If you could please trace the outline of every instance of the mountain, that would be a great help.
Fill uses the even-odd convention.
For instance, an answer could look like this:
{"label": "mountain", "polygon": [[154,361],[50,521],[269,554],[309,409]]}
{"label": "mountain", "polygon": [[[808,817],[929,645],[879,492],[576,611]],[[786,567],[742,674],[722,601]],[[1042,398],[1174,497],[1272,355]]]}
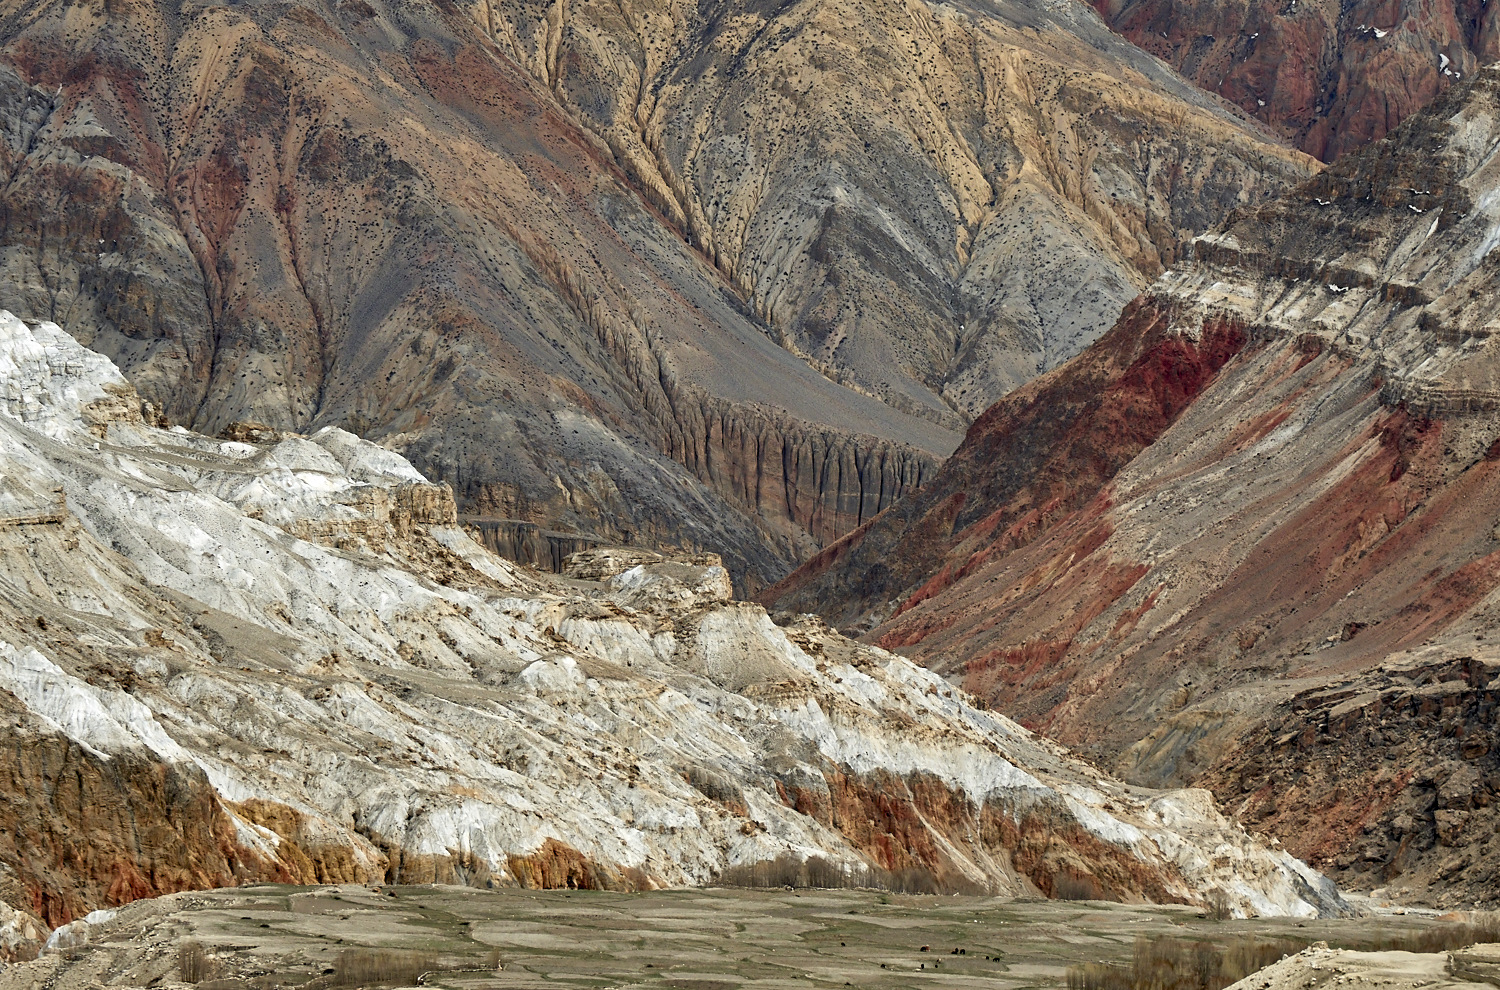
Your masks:
{"label": "mountain", "polygon": [[1095,338],[1192,233],[1305,177],[1312,164],[1107,31],[1089,11],[1068,5],[839,2],[668,4],[321,2],[176,4],[161,0],[82,9],[61,0],[0,2],[0,294],[23,318],[57,320],[115,362],[165,419],[214,435],[241,424],[308,432],[330,424],[395,445],[429,476],[452,483],[462,511],[493,547],[545,566],[598,541],[721,552],[741,589],[761,587],[929,477],[975,412]]}
{"label": "mountain", "polygon": [[1500,23],[1482,0],[1447,0],[1426,4],[1381,2],[1377,0],[1258,0],[1248,3],[1172,3],[1165,0],[1093,0],[1096,9],[1114,29],[1206,89],[1226,99],[1273,128],[1310,154],[1328,162],[1382,137],[1440,93],[1500,57]]}
{"label": "mountain", "polygon": [[1500,74],[1486,68],[1376,143],[1271,204],[1243,212],[1193,244],[1192,257],[1157,281],[1089,351],[991,407],[929,484],[823,552],[762,597],[779,609],[815,612],[944,672],[1029,726],[1081,749],[1133,782],[1209,785],[1230,811],[1355,888],[1388,887],[1444,904],[1494,901],[1500,757],[1492,724],[1500,659],[1489,639],[1500,603],[1500,427],[1500,361],[1493,338],[1500,217],[1500,132],[1493,114]]}
{"label": "mountain", "polygon": [[528,571],[491,554],[459,527],[450,488],[430,483],[397,454],[340,430],[229,442],[147,422],[141,400],[110,362],[47,322],[30,326],[5,313],[0,323],[0,703],[7,760],[0,782],[0,939],[8,953],[35,932],[138,897],[256,880],[643,889],[808,864],[829,882],[896,882],[959,889],[1201,903],[1211,893],[1242,914],[1335,915],[1349,910],[1328,880],[1224,820],[1205,791],[1128,788],[995,713],[909,660],[846,639],[811,618],[775,626],[761,607],[734,600],[719,558],[605,548],[571,555],[564,578]]}
{"label": "mountain", "polygon": [[1069,4],[967,2],[931,4],[917,0],[803,0],[771,4],[672,2],[598,4],[506,0],[484,3],[478,16],[501,46],[551,88],[563,105],[612,149],[615,158],[789,347],[886,402],[960,428],[1002,394],[1069,357],[1106,330],[1126,302],[1173,258],[1187,233],[1207,230],[1229,209],[1258,202],[1308,174],[1312,162],[1273,146],[1246,116],[1196,89],[1111,33],[1089,11]]}

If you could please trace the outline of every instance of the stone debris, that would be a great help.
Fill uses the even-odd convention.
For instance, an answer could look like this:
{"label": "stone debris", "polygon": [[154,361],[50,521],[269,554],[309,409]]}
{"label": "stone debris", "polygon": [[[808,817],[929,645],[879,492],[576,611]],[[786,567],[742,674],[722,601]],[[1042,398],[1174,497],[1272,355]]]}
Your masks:
{"label": "stone debris", "polygon": [[1301,952],[1268,966],[1230,986],[1227,990],[1381,990],[1491,990],[1496,985],[1489,976],[1473,979],[1475,974],[1465,969],[1463,959],[1492,959],[1499,945],[1482,945],[1450,952],[1362,951],[1329,948],[1326,942],[1318,942]]}

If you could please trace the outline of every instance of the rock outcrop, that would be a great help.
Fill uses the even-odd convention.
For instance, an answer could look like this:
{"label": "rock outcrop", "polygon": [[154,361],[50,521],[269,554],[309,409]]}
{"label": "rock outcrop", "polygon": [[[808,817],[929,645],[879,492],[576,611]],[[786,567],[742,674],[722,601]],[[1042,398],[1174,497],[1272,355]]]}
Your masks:
{"label": "rock outcrop", "polygon": [[1453,951],[1425,952],[1330,949],[1326,942],[1319,942],[1299,953],[1287,957],[1231,985],[1231,990],[1288,990],[1292,988],[1330,984],[1355,990],[1383,989],[1406,990],[1428,987],[1438,990],[1482,990],[1495,985],[1491,975],[1478,969],[1493,960],[1498,947],[1493,942]]}
{"label": "rock outcrop", "polygon": [[[1196,902],[1220,890],[1240,913],[1311,915],[1348,910],[1330,883],[1282,850],[1256,841],[1220,815],[1207,791],[1125,788],[907,660],[844,638],[810,615],[776,626],[761,607],[736,600],[720,558],[601,548],[572,554],[562,578],[525,571],[485,551],[457,525],[451,495],[390,451],[331,427],[307,436],[258,432],[255,444],[152,426],[114,368],[49,324],[31,328],[5,313],[0,326],[0,697],[10,752],[0,833],[1,895],[55,926],[139,896],[261,878],[299,882],[411,882],[635,888],[706,882],[733,868],[818,857],[834,875],[861,879],[914,870],[938,888],[1042,893],[1083,889],[1113,898]],[[100,395],[113,413],[100,425]]]}
{"label": "rock outcrop", "polygon": [[[828,549],[764,597],[776,607],[799,609],[830,601],[837,622],[934,666],[1006,711],[1139,782],[1209,785],[1240,814],[1274,829],[1297,852],[1359,884],[1406,886],[1415,898],[1493,902],[1497,855],[1487,833],[1457,829],[1455,814],[1491,800],[1488,748],[1462,742],[1490,715],[1487,675],[1473,673],[1461,691],[1449,671],[1488,669],[1500,584],[1494,517],[1500,506],[1500,448],[1492,413],[1500,407],[1500,366],[1493,337],[1500,135],[1493,114],[1500,74],[1485,69],[1371,148],[1345,158],[1287,197],[1238,217],[1195,243],[1194,259],[1163,277],[1095,348],[994,407],[927,487]],[[1417,687],[1445,683],[1455,710],[1435,715]],[[1344,722],[1345,690],[1387,699]],[[1434,795],[1449,778],[1472,783],[1450,810]]]}
{"label": "rock outcrop", "polygon": [[491,546],[549,566],[567,546],[545,535],[723,554],[741,589],[761,587],[929,477],[969,418],[1000,394],[1096,337],[1191,233],[1304,177],[1310,164],[1110,33],[1085,9],[1016,2],[1013,9],[886,2],[759,5],[486,3],[465,6],[310,0],[271,5],[114,4],[81,23],[69,2],[10,2],[0,5],[0,296],[25,319],[55,319],[113,360],[166,419],[212,435],[239,421],[306,433],[331,425],[397,445],[429,477],[450,483],[465,517],[493,521]]}
{"label": "rock outcrop", "polygon": [[1308,174],[1309,161],[1274,146],[1225,104],[1192,89],[1074,5],[1024,2],[935,4],[920,0],[807,0],[775,5],[735,2],[632,2],[603,6],[577,0],[488,0],[470,5],[479,24],[609,148],[614,159],[786,345],[836,376],[899,407],[959,428],[1002,394],[1071,356],[1110,327],[1122,306],[1176,257],[1187,232],[1207,230],[1231,208],[1252,205]]}
{"label": "rock outcrop", "polygon": [[1500,20],[1483,2],[1447,0],[1424,4],[1395,4],[1377,0],[1338,2],[1331,0],[1258,0],[1248,3],[1173,3],[1162,0],[1093,0],[1096,9],[1114,29],[1202,86],[1273,128],[1310,154],[1328,162],[1382,137],[1445,90],[1500,57]]}
{"label": "rock outcrop", "polygon": [[[1235,753],[1207,770],[1201,780],[1226,799],[1229,810],[1249,826],[1278,835],[1311,834],[1316,839],[1302,848],[1350,884],[1399,901],[1424,890],[1441,906],[1466,907],[1500,883],[1500,865],[1490,850],[1500,825],[1500,755],[1495,738],[1499,663],[1437,652],[1435,656],[1399,657],[1355,677],[1300,691],[1274,708],[1261,726],[1238,740]],[[1149,760],[1154,751],[1179,744],[1176,725],[1140,745],[1141,758]]]}

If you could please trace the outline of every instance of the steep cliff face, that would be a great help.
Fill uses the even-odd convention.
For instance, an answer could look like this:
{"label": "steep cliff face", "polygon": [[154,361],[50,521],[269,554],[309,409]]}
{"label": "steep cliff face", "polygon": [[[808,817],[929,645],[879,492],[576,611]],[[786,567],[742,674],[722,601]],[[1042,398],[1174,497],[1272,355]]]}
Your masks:
{"label": "steep cliff face", "polygon": [[[1500,77],[1487,69],[1381,142],[1341,161],[1297,191],[1196,241],[1193,261],[1164,276],[1098,346],[983,416],[931,485],[828,549],[765,597],[777,606],[804,609],[852,592],[857,605],[836,618],[943,671],[1022,720],[1095,755],[1136,781],[1206,782],[1250,818],[1274,827],[1298,852],[1371,886],[1400,876],[1414,894],[1438,900],[1493,899],[1494,854],[1478,828],[1473,849],[1439,843],[1448,811],[1482,807],[1493,798],[1488,736],[1475,733],[1489,707],[1487,676],[1476,672],[1459,691],[1449,671],[1485,669],[1500,580],[1494,519],[1500,496],[1494,411],[1500,404],[1493,325],[1500,169],[1493,110]],[[1429,797],[1454,775],[1472,784],[1454,810]],[[1423,699],[1434,682],[1453,695],[1435,712]]]}
{"label": "steep cliff face", "polygon": [[[191,765],[169,764],[135,752],[106,754],[59,732],[6,692],[0,698],[6,716],[5,751],[10,754],[0,783],[5,795],[0,857],[11,872],[16,890],[6,892],[16,905],[54,929],[103,905],[116,905],[138,898],[258,880],[312,884],[322,879],[292,842],[275,845],[273,833],[262,833],[228,811],[201,770]],[[343,879],[364,881],[370,876],[363,870]]]}
{"label": "steep cliff face", "polygon": [[1114,36],[1083,8],[1030,2],[930,4],[921,0],[808,0],[772,5],[738,2],[598,3],[503,0],[472,5],[475,18],[608,146],[615,160],[790,347],[838,376],[904,409],[960,427],[1001,395],[1075,353],[1110,327],[1122,306],[1175,257],[1187,231],[1203,231],[1231,208],[1253,204],[1307,175],[1308,161],[1273,146],[1219,101],[1205,97]]}
{"label": "steep cliff face", "polygon": [[1202,86],[1271,126],[1308,153],[1329,162],[1380,138],[1449,87],[1500,56],[1500,23],[1495,12],[1482,2],[1452,0],[1424,3],[1359,0],[1353,3],[1316,0],[1181,4],[1154,0],[1095,0],[1094,6],[1113,28]]}
{"label": "steep cliff face", "polygon": [[1257,202],[1305,175],[1308,163],[1115,37],[1085,10],[1018,3],[1004,9],[903,2],[622,6],[517,2],[448,6],[302,0],[288,5],[125,3],[83,17],[65,0],[0,3],[0,292],[23,317],[58,319],[116,361],[168,419],[213,434],[238,421],[303,431],[335,424],[398,444],[429,475],[452,483],[464,514],[517,533],[528,526],[589,539],[722,551],[742,588],[759,587],[927,477],[969,419],[999,395],[1095,338],[1191,233],[1206,229],[1224,208]]}
{"label": "steep cliff face", "polygon": [[[1301,848],[1351,884],[1401,897],[1426,889],[1455,907],[1495,889],[1500,867],[1491,849],[1500,820],[1500,748],[1496,746],[1497,663],[1491,658],[1456,657],[1451,653],[1432,656],[1396,657],[1375,668],[1324,686],[1306,688],[1276,706],[1258,728],[1239,739],[1236,754],[1211,766],[1201,779],[1223,797],[1229,810],[1248,825],[1279,835],[1311,834]],[[1142,750],[1176,742],[1165,733]]]}
{"label": "steep cliff face", "polygon": [[[592,134],[570,121],[551,95],[452,8],[312,5],[195,8],[188,16],[160,3],[116,5],[79,28],[67,3],[0,5],[0,124],[7,184],[0,201],[0,287],[24,317],[61,319],[118,362],[168,419],[214,434],[238,420],[297,430],[335,423],[398,442],[430,473],[453,483],[465,512],[605,538],[722,550],[748,586],[780,574],[846,521],[849,502],[880,507],[953,447],[952,431],[835,384],[769,339],[731,287],[630,184]],[[787,451],[775,485],[736,484],[736,476],[766,477],[771,442]],[[870,473],[814,470],[823,461],[874,466]]]}
{"label": "steep cliff face", "polygon": [[820,857],[841,877],[915,871],[937,887],[1031,894],[1088,884],[1108,897],[1195,903],[1221,889],[1241,913],[1313,915],[1347,910],[1330,883],[1283,851],[1252,839],[1218,813],[1206,792],[1129,789],[1002,717],[909,660],[846,639],[811,617],[776,626],[761,607],[736,600],[719,557],[604,548],[571,555],[564,580],[528,572],[489,554],[458,528],[450,489],[431,484],[398,455],[336,429],[226,441],[149,425],[115,368],[48,323],[32,327],[0,317],[0,699],[14,756],[1,776],[0,893],[54,924],[140,896],[247,879],[635,888],[706,882],[732,868]]}

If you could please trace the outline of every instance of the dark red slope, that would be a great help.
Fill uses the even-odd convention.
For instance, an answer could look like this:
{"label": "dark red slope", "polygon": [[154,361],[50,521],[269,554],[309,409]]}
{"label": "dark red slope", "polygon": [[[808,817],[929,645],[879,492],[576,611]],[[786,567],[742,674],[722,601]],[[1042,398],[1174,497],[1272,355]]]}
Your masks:
{"label": "dark red slope", "polygon": [[1280,131],[1303,150],[1328,162],[1382,137],[1446,89],[1500,56],[1500,25],[1496,11],[1479,0],[1441,0],[1423,5],[1395,4],[1385,0],[1303,0],[1291,5],[1282,0],[1230,3],[1219,0],[1188,4],[1159,0],[1094,0],[1093,6],[1117,32],[1168,63],[1184,75]]}
{"label": "dark red slope", "polygon": [[1172,331],[1172,307],[1145,298],[1130,305],[1113,330],[1077,359],[998,402],[971,426],[962,445],[927,486],[819,554],[760,598],[773,608],[817,612],[845,628],[863,629],[925,601],[996,556],[1028,544],[1061,519],[1085,505],[1115,473],[1160,435],[1224,365],[1247,344],[1244,328],[1230,320],[1209,323],[1195,339]]}
{"label": "dark red slope", "polygon": [[840,618],[863,623],[869,638],[943,671],[1005,711],[1141,783],[1199,785],[1355,890],[1386,886],[1440,905],[1495,903],[1500,851],[1500,739],[1494,729],[1500,611],[1500,279],[1496,102],[1500,70],[1487,68],[1375,143],[1273,204],[1243,213],[1195,244],[1193,259],[1162,278],[1099,347],[988,414],[933,482],[781,585],[780,604],[807,608],[855,589],[864,597]]}

